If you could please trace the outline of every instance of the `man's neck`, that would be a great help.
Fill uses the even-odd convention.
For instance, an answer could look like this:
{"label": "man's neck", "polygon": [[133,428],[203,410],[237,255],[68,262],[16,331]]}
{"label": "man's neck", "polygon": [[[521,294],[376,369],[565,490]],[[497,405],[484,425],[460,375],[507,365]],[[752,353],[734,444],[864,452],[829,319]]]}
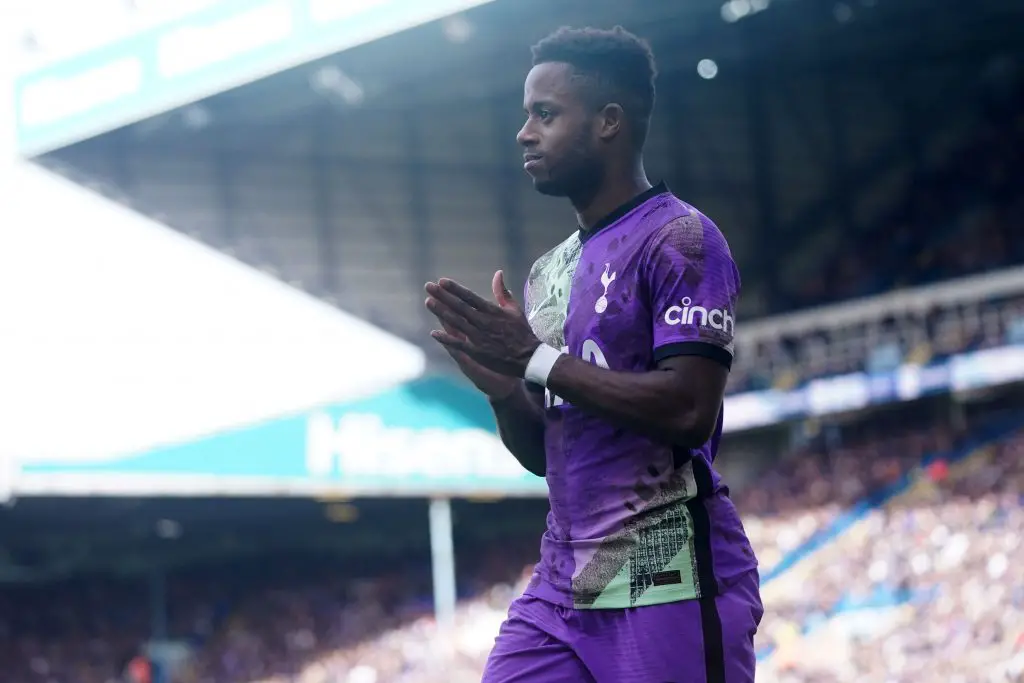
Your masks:
{"label": "man's neck", "polygon": [[616,176],[609,176],[599,189],[589,197],[571,200],[576,211],[579,224],[581,228],[587,231],[618,208],[652,187],[642,166],[633,169],[630,173]]}

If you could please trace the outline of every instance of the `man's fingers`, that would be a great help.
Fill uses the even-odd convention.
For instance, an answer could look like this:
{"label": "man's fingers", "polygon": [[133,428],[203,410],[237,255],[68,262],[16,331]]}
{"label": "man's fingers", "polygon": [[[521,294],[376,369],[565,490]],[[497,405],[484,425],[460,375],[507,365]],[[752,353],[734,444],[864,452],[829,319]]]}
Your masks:
{"label": "man's fingers", "polygon": [[440,322],[444,331],[453,337],[464,340],[466,340],[466,336],[444,320],[440,318]]}
{"label": "man's fingers", "polygon": [[447,354],[454,360],[456,364],[462,367],[472,362],[464,352],[443,344],[442,347]]}
{"label": "man's fingers", "polygon": [[467,360],[469,360],[479,364],[480,362],[475,355],[476,350],[472,343],[467,340],[460,339],[440,330],[434,330],[430,333],[432,338],[443,346],[450,355],[458,361],[460,356]]}
{"label": "man's fingers", "polygon": [[429,296],[425,303],[429,311],[436,316],[444,328],[451,331],[450,336],[458,336],[465,340],[467,334],[473,329],[473,325],[457,312],[453,310],[440,300]]}
{"label": "man's fingers", "polygon": [[492,280],[492,294],[499,305],[503,307],[512,306],[517,306],[517,302],[505,283],[503,271],[498,270],[495,274]]}
{"label": "man's fingers", "polygon": [[474,292],[454,281],[443,277],[438,283],[441,292],[450,294],[474,309],[481,311],[492,311],[496,308],[495,304],[484,299]]}
{"label": "man's fingers", "polygon": [[449,354],[458,362],[459,356],[463,355],[469,347],[468,342],[453,336],[443,331],[437,330],[431,331],[431,337],[442,345]]}
{"label": "man's fingers", "polygon": [[[444,288],[438,283],[428,283],[425,288],[427,292],[431,297],[467,320],[471,322],[475,322],[479,319],[481,311],[488,310],[476,307]],[[484,302],[489,306],[491,311],[498,310],[496,306],[488,302]]]}

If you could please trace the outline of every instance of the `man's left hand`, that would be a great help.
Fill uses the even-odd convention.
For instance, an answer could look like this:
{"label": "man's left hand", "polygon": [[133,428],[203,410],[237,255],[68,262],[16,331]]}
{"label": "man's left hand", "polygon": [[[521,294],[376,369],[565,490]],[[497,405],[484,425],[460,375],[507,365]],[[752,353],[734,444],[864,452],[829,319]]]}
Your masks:
{"label": "man's left hand", "polygon": [[532,330],[522,309],[504,284],[502,271],[497,271],[492,282],[493,302],[487,300],[456,282],[445,278],[425,284],[427,295],[426,306],[441,322],[443,327],[447,327],[459,333],[462,339],[442,329],[432,331],[431,336],[447,348],[460,351],[487,368],[504,375],[522,378],[533,354],[541,343]]}

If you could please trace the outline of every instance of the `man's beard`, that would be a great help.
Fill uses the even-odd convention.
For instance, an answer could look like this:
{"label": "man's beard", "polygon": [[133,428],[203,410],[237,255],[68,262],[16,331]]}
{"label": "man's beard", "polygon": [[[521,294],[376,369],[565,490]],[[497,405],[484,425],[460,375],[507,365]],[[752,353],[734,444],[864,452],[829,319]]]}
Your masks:
{"label": "man's beard", "polygon": [[577,197],[588,194],[592,194],[601,183],[603,170],[599,160],[590,155],[580,155],[555,167],[549,168],[547,174],[541,178],[534,178],[534,188],[543,195],[561,197]]}
{"label": "man's beard", "polygon": [[534,178],[534,187],[540,193],[548,196],[567,197],[577,197],[588,194],[592,194],[601,183],[603,171],[600,161],[590,146],[589,131],[584,128],[578,134],[561,162],[547,169],[546,177],[540,179]]}

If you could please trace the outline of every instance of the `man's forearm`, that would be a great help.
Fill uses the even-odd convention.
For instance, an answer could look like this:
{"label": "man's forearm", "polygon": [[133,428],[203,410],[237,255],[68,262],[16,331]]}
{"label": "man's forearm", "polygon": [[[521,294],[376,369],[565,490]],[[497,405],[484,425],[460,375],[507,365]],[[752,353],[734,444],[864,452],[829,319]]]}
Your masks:
{"label": "man's forearm", "polygon": [[495,415],[501,439],[505,445],[525,469],[538,476],[545,476],[546,460],[544,438],[543,408],[537,397],[531,396],[523,381],[512,395],[500,401],[492,401],[491,405]]}
{"label": "man's forearm", "polygon": [[709,438],[696,413],[694,391],[681,391],[680,377],[673,376],[674,370],[662,369],[645,372],[619,372],[606,369],[569,355],[563,355],[556,362],[547,379],[547,387],[554,394],[576,407],[601,417],[614,424],[648,436],[656,440],[688,447],[698,447]]}

